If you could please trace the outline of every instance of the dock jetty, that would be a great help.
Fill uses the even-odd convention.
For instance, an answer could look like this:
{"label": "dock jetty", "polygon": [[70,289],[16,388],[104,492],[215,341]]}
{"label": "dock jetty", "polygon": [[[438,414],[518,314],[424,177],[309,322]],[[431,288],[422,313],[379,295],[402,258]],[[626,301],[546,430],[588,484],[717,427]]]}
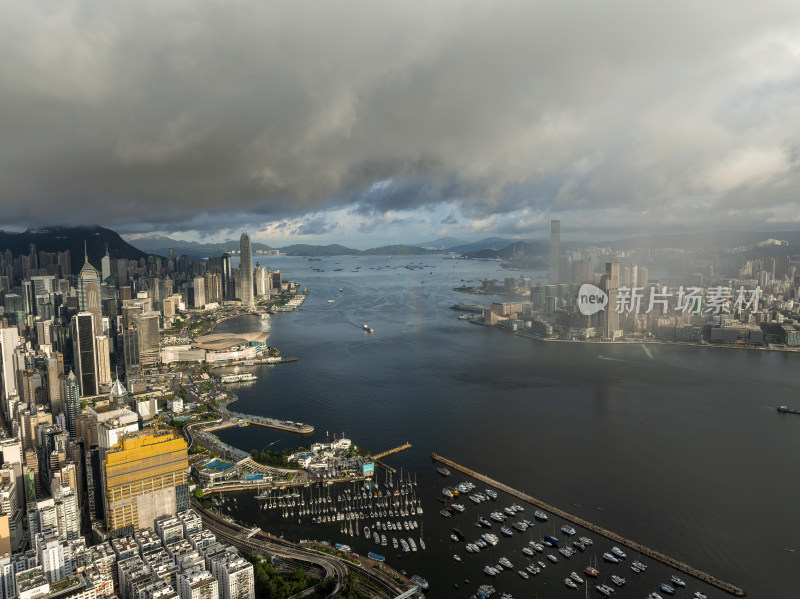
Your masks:
{"label": "dock jetty", "polygon": [[372,457],[374,460],[378,460],[382,458],[411,448],[411,443],[406,443],[400,446],[378,453],[373,455]]}
{"label": "dock jetty", "polygon": [[376,464],[388,472],[395,474],[397,470],[393,468],[381,461],[381,458],[403,451],[412,447],[410,443],[405,443],[405,444],[373,455],[372,458]]}
{"label": "dock jetty", "polygon": [[430,457],[434,460],[503,491],[508,494],[611,540],[678,570],[701,581],[709,584],[738,597],[742,597],[747,594],[743,589],[664,554],[620,535],[577,516],[573,515],[522,492],[474,471],[437,454],[433,453]]}

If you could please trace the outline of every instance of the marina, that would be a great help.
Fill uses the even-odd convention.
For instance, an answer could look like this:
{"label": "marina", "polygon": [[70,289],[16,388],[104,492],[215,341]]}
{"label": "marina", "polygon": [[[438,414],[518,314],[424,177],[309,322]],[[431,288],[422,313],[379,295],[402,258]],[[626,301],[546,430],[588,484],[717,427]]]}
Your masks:
{"label": "marina", "polygon": [[[619,535],[611,531],[545,503],[529,495],[498,482],[482,474],[473,471],[448,459],[433,453],[430,457],[435,461],[445,465],[501,490],[508,494],[558,516],[564,519],[630,548],[642,554],[687,574],[701,581],[714,586],[733,595],[741,597],[746,595],[745,591],[739,587],[648,547]],[[619,560],[613,554],[604,554],[607,561]],[[553,554],[548,554],[547,558],[554,563],[558,561]],[[621,550],[615,547],[617,555],[624,554]]]}

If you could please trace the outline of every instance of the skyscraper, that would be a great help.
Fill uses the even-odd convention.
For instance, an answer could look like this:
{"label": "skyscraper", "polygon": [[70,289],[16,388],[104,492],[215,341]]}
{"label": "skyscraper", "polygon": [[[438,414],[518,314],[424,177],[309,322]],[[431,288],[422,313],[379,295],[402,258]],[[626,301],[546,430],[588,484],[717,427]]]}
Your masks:
{"label": "skyscraper", "polygon": [[549,282],[551,285],[559,283],[560,259],[560,220],[551,220],[550,241],[549,274]]}
{"label": "skyscraper", "polygon": [[67,378],[65,388],[65,400],[67,420],[67,424],[71,438],[76,436],[76,424],[78,413],[80,409],[80,389],[76,378],[74,372],[70,372]]}
{"label": "skyscraper", "polygon": [[247,308],[254,308],[253,279],[253,268],[251,242],[248,234],[245,232],[241,234],[240,245],[241,260],[239,269],[241,280],[241,297],[242,305]]}
{"label": "skyscraper", "polygon": [[0,328],[0,369],[2,373],[2,389],[3,409],[6,410],[6,401],[9,396],[17,394],[16,370],[14,366],[13,354],[19,343],[18,329],[15,326],[10,328]]}
{"label": "skyscraper", "polygon": [[601,277],[600,288],[605,291],[608,297],[606,309],[600,313],[604,319],[604,337],[613,339],[619,329],[619,314],[617,311],[617,296],[619,287],[620,275],[620,265],[617,261],[612,263],[606,263],[606,273]]}
{"label": "skyscraper", "polygon": [[78,298],[79,310],[83,312],[91,312],[95,321],[95,330],[100,332],[100,283],[101,285],[100,273],[88,261],[88,254],[85,254],[85,262],[78,276]]}
{"label": "skyscraper", "polygon": [[94,313],[89,312],[81,312],[73,317],[73,341],[74,363],[80,385],[81,396],[90,396],[98,394],[98,365],[96,352],[95,327]]}
{"label": "skyscraper", "polygon": [[168,432],[155,433],[143,431],[123,436],[119,442],[105,454],[103,462],[103,474],[105,485],[105,510],[108,533],[113,537],[131,534],[142,528],[152,528],[157,517],[168,514],[174,515],[189,508],[189,498],[187,481],[188,459],[188,448],[185,440]]}

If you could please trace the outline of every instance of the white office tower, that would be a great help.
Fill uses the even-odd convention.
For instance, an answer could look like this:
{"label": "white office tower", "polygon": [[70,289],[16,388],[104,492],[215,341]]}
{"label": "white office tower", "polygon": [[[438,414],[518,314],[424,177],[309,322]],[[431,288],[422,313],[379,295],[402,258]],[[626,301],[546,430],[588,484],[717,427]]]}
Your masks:
{"label": "white office tower", "polygon": [[219,599],[219,588],[218,581],[214,578],[210,572],[206,571],[203,567],[198,565],[183,572],[178,576],[178,593],[181,599]]}
{"label": "white office tower", "polygon": [[243,306],[247,308],[254,308],[253,279],[253,270],[252,253],[250,237],[247,233],[242,233],[240,240],[240,248],[241,258],[239,272],[241,279],[241,294],[240,298]]}
{"label": "white office tower", "polygon": [[217,577],[219,585],[220,599],[254,599],[254,574],[253,565],[246,560],[239,556],[230,556],[227,560],[218,564],[217,571]]}

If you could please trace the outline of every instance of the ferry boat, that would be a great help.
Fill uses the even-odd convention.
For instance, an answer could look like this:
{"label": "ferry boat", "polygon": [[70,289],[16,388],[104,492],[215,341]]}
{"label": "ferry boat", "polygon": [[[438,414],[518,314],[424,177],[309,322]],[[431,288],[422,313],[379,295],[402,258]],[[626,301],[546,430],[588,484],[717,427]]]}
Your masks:
{"label": "ferry boat", "polygon": [[367,557],[376,561],[383,562],[385,562],[385,557],[379,554],[374,553],[372,552],[367,553]]}
{"label": "ferry boat", "polygon": [[224,374],[220,376],[220,381],[223,383],[239,382],[252,381],[256,380],[257,378],[254,374],[250,373],[230,373],[228,374]]}

